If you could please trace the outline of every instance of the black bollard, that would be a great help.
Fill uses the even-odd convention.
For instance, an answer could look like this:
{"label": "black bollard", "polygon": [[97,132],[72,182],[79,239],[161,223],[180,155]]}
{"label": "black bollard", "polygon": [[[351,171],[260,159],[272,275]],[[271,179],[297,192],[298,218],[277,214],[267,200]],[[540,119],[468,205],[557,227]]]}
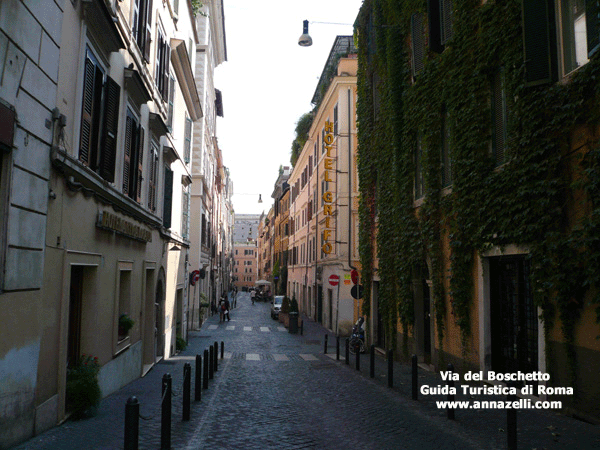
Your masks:
{"label": "black bollard", "polygon": [[357,348],[355,355],[356,357],[355,362],[355,366],[356,370],[360,370],[360,348]]}
{"label": "black bollard", "polygon": [[[453,391],[454,385],[454,381],[452,378],[452,374],[454,370],[453,364],[449,363],[447,367],[450,374],[448,385],[450,389],[449,390],[447,396],[448,403],[454,401],[454,395],[450,393]],[[450,420],[455,420],[455,409],[449,406],[447,408],[447,418]]]}
{"label": "black bollard", "polygon": [[208,350],[204,350],[204,357],[203,378],[203,389],[208,389],[209,373],[209,354]]}
{"label": "black bollard", "polygon": [[195,379],[195,390],[194,388],[195,395],[195,401],[201,401],[201,391],[202,387],[201,383],[202,363],[202,359],[200,355],[196,355]]}
{"label": "black bollard", "polygon": [[[512,408],[507,409],[507,446],[508,450],[517,450],[517,409],[510,407]],[[512,395],[508,394],[507,397],[507,401],[511,403],[516,401],[517,399],[516,395]],[[507,387],[512,388],[517,386],[513,382],[507,383]]]}
{"label": "black bollard", "polygon": [[328,344],[328,336],[329,335],[325,334],[324,341],[324,354],[327,354]]}
{"label": "black bollard", "polygon": [[162,383],[162,392],[163,398],[162,402],[161,427],[161,450],[169,450],[171,447],[171,410],[172,380],[171,375],[168,373],[163,376]]}
{"label": "black bollard", "polygon": [[224,341],[221,341],[221,358],[223,361],[224,357]]}
{"label": "black bollard", "polygon": [[139,403],[136,397],[132,396],[127,400],[125,408],[125,419],[124,442],[124,450],[138,450],[139,434]]}
{"label": "black bollard", "polygon": [[373,378],[375,377],[375,345],[371,345],[370,350],[370,377]]}
{"label": "black bollard", "polygon": [[339,360],[340,358],[340,337],[338,334],[336,337],[336,360]]}
{"label": "black bollard", "polygon": [[348,366],[349,364],[349,338],[346,338],[345,341],[345,361]]}
{"label": "black bollard", "polygon": [[394,359],[393,354],[393,350],[391,349],[389,350],[388,351],[388,387],[393,388],[393,363]]}
{"label": "black bollard", "polygon": [[218,369],[218,353],[219,347],[217,342],[215,340],[214,345],[214,372],[216,373]]}
{"label": "black bollard", "polygon": [[208,350],[209,350],[209,380],[211,380],[213,379],[214,367],[214,347],[211,345]]}
{"label": "black bollard", "polygon": [[183,393],[183,397],[182,402],[183,402],[182,415],[182,421],[190,421],[190,405],[191,383],[191,365],[185,362],[184,367]]}
{"label": "black bollard", "polygon": [[418,400],[418,371],[417,356],[413,354],[412,359],[412,399],[414,400]]}

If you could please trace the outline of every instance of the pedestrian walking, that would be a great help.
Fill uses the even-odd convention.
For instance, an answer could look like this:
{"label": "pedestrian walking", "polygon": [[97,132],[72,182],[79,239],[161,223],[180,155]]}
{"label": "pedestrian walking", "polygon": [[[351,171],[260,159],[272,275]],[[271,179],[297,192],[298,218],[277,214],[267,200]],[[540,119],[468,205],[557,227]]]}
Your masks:
{"label": "pedestrian walking", "polygon": [[251,290],[251,300],[253,305],[254,305],[256,293],[255,289]]}
{"label": "pedestrian walking", "polygon": [[219,305],[218,310],[219,310],[220,320],[218,321],[223,322],[224,320],[224,314],[225,308],[223,296],[222,295],[219,301]]}
{"label": "pedestrian walking", "polygon": [[227,318],[227,321],[230,321],[230,303],[227,297],[225,295],[224,302],[224,319]]}

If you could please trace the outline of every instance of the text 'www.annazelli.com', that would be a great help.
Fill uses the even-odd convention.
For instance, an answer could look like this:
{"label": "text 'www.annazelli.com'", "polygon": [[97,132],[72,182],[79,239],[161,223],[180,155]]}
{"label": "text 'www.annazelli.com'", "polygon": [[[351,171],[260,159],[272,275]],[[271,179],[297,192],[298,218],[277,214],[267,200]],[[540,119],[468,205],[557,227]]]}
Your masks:
{"label": "text 'www.annazelli.com'", "polygon": [[519,399],[511,401],[503,400],[491,400],[455,401],[436,401],[437,408],[442,409],[525,409],[562,409],[562,401],[533,401],[530,399]]}

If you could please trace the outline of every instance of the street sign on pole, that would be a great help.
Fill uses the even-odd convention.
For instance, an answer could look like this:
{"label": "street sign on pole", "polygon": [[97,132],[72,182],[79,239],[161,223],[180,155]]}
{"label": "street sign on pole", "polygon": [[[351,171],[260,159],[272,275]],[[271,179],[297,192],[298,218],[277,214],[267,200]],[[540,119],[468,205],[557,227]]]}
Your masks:
{"label": "street sign on pole", "polygon": [[361,299],[363,295],[363,292],[364,290],[362,285],[354,285],[351,289],[351,296],[355,299]]}
{"label": "street sign on pole", "polygon": [[332,286],[337,286],[339,282],[339,277],[338,275],[332,274],[329,278],[329,284]]}

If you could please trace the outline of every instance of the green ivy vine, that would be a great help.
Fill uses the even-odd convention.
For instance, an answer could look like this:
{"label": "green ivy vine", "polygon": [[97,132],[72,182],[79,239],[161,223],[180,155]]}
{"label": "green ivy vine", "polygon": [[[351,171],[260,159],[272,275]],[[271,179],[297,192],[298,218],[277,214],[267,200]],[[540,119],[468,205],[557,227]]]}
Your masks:
{"label": "green ivy vine", "polygon": [[[437,337],[440,346],[450,319],[460,326],[463,354],[468,353],[474,304],[473,276],[476,253],[512,244],[529,249],[535,305],[542,308],[547,336],[559,317],[572,373],[575,367],[575,330],[585,299],[597,304],[596,319],[600,324],[600,164],[600,142],[581,155],[570,148],[571,137],[575,127],[587,127],[591,134],[599,121],[597,104],[600,99],[600,63],[596,57],[571,76],[569,81],[532,87],[525,84],[522,40],[521,1],[485,2],[469,0],[454,2],[453,37],[441,54],[429,52],[415,82],[411,77],[410,32],[411,15],[421,12],[426,17],[427,6],[424,0],[365,0],[356,23],[356,37],[359,50],[358,95],[358,162],[360,198],[359,247],[364,285],[371,286],[376,272],[380,281],[379,306],[390,342],[394,345],[398,321],[405,335],[414,324],[412,279],[416,268],[429,264]],[[508,110],[505,163],[498,168],[491,153],[491,79],[501,72]],[[447,112],[453,175],[450,194],[441,185],[442,110]],[[424,198],[417,214],[414,204],[414,152],[419,138],[423,151]],[[583,193],[586,214],[573,215],[575,191]],[[366,289],[362,314],[370,314],[370,289]],[[449,254],[444,256],[444,238],[449,239]],[[443,288],[449,277],[449,291]]]}

